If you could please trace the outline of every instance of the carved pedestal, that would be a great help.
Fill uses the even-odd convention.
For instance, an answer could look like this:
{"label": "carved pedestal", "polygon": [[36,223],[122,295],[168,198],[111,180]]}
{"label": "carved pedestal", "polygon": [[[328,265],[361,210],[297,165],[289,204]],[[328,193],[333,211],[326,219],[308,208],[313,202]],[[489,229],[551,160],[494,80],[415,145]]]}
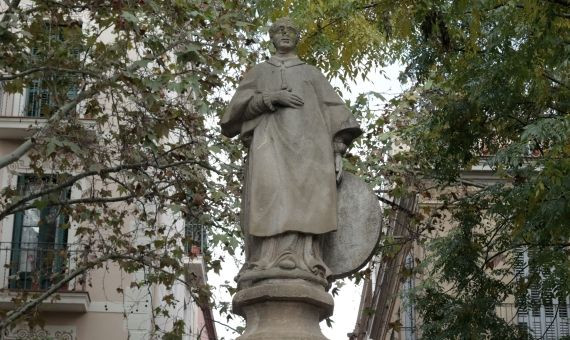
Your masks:
{"label": "carved pedestal", "polygon": [[302,280],[266,280],[241,290],[233,297],[233,312],[245,318],[247,323],[245,333],[237,339],[240,340],[327,340],[320,330],[319,322],[332,315],[334,303],[332,296],[324,291],[322,286],[312,284]]}

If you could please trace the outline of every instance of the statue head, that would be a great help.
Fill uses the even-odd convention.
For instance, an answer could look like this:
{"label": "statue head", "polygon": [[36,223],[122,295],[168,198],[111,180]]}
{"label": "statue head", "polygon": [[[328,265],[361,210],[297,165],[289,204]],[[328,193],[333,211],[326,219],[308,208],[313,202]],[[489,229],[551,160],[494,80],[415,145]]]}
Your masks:
{"label": "statue head", "polygon": [[270,38],[273,44],[278,52],[290,52],[294,50],[297,44],[299,37],[300,30],[289,17],[283,17],[276,20],[270,28],[269,31]]}

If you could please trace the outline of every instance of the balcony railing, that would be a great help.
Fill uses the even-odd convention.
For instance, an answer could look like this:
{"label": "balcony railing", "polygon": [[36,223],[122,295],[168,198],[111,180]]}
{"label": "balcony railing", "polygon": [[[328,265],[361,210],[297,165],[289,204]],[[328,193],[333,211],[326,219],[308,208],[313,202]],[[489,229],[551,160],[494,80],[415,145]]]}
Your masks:
{"label": "balcony railing", "polygon": [[191,253],[194,255],[198,255],[204,252],[207,248],[207,242],[208,244],[206,228],[202,224],[190,223],[186,223],[185,229],[186,237],[186,245],[185,245],[187,253]]}
{"label": "balcony railing", "polygon": [[8,93],[4,91],[1,82],[0,84],[0,117],[28,117],[27,113],[27,109],[25,91],[22,93]]}
{"label": "balcony railing", "polygon": [[[13,118],[17,117],[38,118],[42,118],[49,114],[56,109],[55,105],[56,99],[54,96],[58,96],[60,101],[75,98],[77,91],[75,87],[68,84],[61,85],[70,88],[60,93],[53,93],[49,90],[42,88],[40,80],[32,82],[29,87],[25,88],[22,92],[10,93],[4,90],[4,84],[0,81],[0,118]],[[82,111],[81,106],[77,106],[74,111],[79,113],[81,118],[85,118],[81,113]]]}
{"label": "balcony railing", "polygon": [[[31,136],[34,130],[43,126],[46,122],[45,118],[50,116],[57,108],[55,98],[49,92],[37,87],[32,86],[25,89],[19,93],[10,93],[3,91],[2,82],[0,82],[0,139],[24,139]],[[84,126],[88,129],[94,131],[95,127],[95,121],[85,115],[85,105],[79,104],[69,113],[80,118]],[[70,90],[65,93],[61,94],[69,99],[76,95],[75,91]]]}
{"label": "balcony railing", "polygon": [[[80,262],[86,253],[77,245],[48,243],[22,243],[0,242],[0,259],[2,266],[0,269],[1,278],[0,285],[1,290],[18,291],[40,291],[48,289],[67,275]],[[85,291],[86,287],[85,276],[78,276],[60,288],[59,291],[63,292],[70,291]]]}
{"label": "balcony railing", "polygon": [[503,304],[497,307],[497,315],[511,324],[515,324],[528,334],[528,339],[536,339],[553,340],[560,339],[566,336],[570,336],[570,331],[569,308],[567,304],[560,304],[538,305],[527,309],[519,308],[514,304]]}

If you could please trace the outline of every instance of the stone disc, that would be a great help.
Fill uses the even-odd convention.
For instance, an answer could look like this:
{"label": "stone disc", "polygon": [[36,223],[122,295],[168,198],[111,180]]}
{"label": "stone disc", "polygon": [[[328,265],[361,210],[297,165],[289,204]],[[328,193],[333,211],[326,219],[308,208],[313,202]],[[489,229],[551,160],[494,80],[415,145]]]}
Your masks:
{"label": "stone disc", "polygon": [[346,277],[362,268],[369,261],[380,238],[382,226],[382,212],[377,197],[367,184],[355,175],[345,172],[338,188],[337,201],[338,223],[338,230],[325,235],[323,245],[323,259],[332,272],[331,279],[338,279]]}

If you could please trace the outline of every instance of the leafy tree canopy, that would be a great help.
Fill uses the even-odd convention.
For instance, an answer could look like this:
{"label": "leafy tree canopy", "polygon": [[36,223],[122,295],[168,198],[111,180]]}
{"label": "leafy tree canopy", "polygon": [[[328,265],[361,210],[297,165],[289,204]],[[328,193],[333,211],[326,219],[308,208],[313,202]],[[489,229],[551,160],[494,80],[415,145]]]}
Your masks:
{"label": "leafy tree canopy", "polygon": [[[492,338],[519,337],[514,329],[508,332],[504,321],[496,317],[495,307],[514,295],[520,307],[548,302],[554,297],[567,297],[570,292],[568,247],[570,238],[568,223],[570,216],[570,2],[565,0],[385,1],[328,1],[282,1],[262,14],[270,18],[286,12],[306,28],[300,51],[302,55],[326,71],[347,81],[363,76],[375,68],[396,62],[404,66],[400,79],[410,88],[378,112],[370,112],[364,96],[353,106],[370,125],[360,144],[367,153],[366,163],[354,157],[351,162],[374,183],[383,183],[394,197],[418,194],[423,198],[441,202],[440,209],[419,211],[410,230],[410,240],[430,248],[429,262],[418,267],[426,279],[414,294],[423,321],[423,336],[431,339],[480,338],[481,334]],[[493,185],[470,182],[460,175],[478,164],[488,166],[496,177]],[[531,255],[523,274],[516,262],[522,251]],[[440,233],[446,220],[457,226],[450,232]],[[528,294],[530,288],[540,291],[540,298],[530,299]],[[452,215],[444,218],[443,210]]]}
{"label": "leafy tree canopy", "polygon": [[[567,257],[570,183],[569,52],[570,3],[565,0],[386,1],[338,0],[319,1],[307,0],[95,1],[9,1],[0,8],[0,66],[4,92],[17,93],[41,81],[42,87],[51,96],[41,112],[47,123],[10,154],[0,157],[0,169],[25,158],[38,178],[48,173],[57,179],[31,196],[9,187],[0,193],[0,219],[31,207],[57,206],[76,223],[81,243],[100,259],[82,264],[85,271],[101,265],[106,256],[130,272],[146,267],[157,271],[144,279],[169,285],[183,272],[179,241],[157,217],[157,213],[176,214],[212,227],[213,240],[231,253],[238,243],[239,232],[235,227],[242,150],[211,129],[224,105],[224,89],[233,88],[243,70],[267,55],[268,42],[260,37],[267,21],[288,13],[304,30],[299,52],[301,57],[346,82],[365,76],[372,70],[396,62],[406,67],[400,78],[410,88],[380,111],[373,111],[363,94],[352,106],[367,130],[345,165],[369,177],[370,182],[388,189],[393,197],[418,193],[426,197],[437,194],[443,210],[449,210],[457,227],[444,237],[437,236],[443,220],[439,210],[417,212],[410,239],[431,247],[431,263],[422,267],[428,280],[417,290],[418,306],[424,320],[424,336],[435,339],[468,338],[482,334],[505,338],[505,323],[495,317],[494,308],[510,294],[523,298],[530,287],[539,287],[543,297],[568,295],[570,288]],[[487,187],[461,179],[461,171],[485,161],[503,181]],[[524,280],[504,281],[502,275],[514,275],[516,253],[522,249],[532,251],[531,272]],[[54,193],[72,187],[88,194],[64,202]],[[123,228],[131,210],[144,226],[136,229]],[[196,295],[208,295],[202,287],[191,286]],[[217,269],[223,261],[211,258],[208,265]],[[142,232],[150,241],[141,243],[136,230]]]}
{"label": "leafy tree canopy", "polygon": [[[69,281],[112,262],[126,273],[145,270],[144,278],[132,283],[131,288],[160,283],[168,288],[180,282],[186,285],[201,306],[209,302],[210,291],[196,280],[184,279],[187,268],[182,260],[188,255],[187,243],[196,241],[184,232],[184,223],[205,225],[213,244],[219,244],[231,253],[238,244],[239,230],[235,228],[239,173],[240,149],[223,151],[225,143],[212,128],[219,110],[223,109],[225,86],[234,87],[244,67],[257,61],[259,46],[253,43],[261,25],[252,2],[215,0],[198,1],[126,0],[78,1],[25,1],[11,0],[0,3],[0,88],[4,101],[23,98],[26,104],[22,112],[12,112],[7,115],[28,115],[40,118],[41,124],[32,126],[29,132],[31,136],[0,157],[0,167],[13,173],[27,172],[38,183],[30,193],[12,185],[0,190],[0,220],[31,209],[57,208],[58,214],[68,217],[60,227],[74,234],[74,245],[81,253],[72,268],[62,267],[61,273],[50,282],[51,290],[42,295],[24,295],[18,308],[9,312],[0,325],[2,329],[27,314],[33,322],[35,307]],[[175,303],[173,296],[167,295],[161,305],[152,313],[169,318],[168,308]],[[219,271],[223,258],[206,256],[208,267]],[[171,335],[179,335],[188,328],[176,322]]]}

